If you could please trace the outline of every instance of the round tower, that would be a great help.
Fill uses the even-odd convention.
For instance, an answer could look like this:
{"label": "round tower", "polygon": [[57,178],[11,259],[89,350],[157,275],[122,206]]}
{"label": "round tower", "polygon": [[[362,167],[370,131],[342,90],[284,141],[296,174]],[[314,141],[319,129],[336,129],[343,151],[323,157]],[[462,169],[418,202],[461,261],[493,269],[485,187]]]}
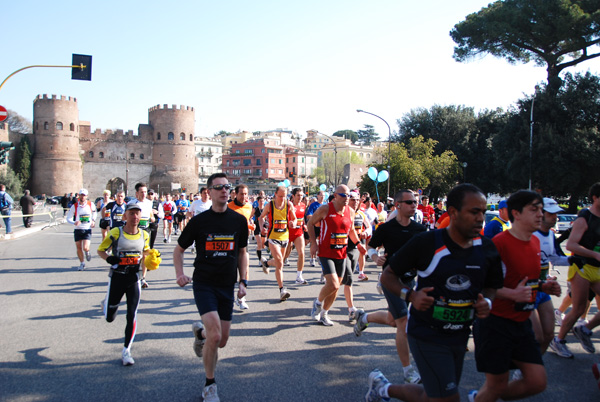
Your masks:
{"label": "round tower", "polygon": [[174,105],[170,108],[166,105],[158,105],[149,109],[149,123],[153,130],[153,136],[154,142],[152,154],[153,162],[153,169],[150,179],[150,187],[161,192],[170,191],[172,184],[178,184],[188,192],[198,192],[198,167],[194,143],[195,112],[193,107],[179,106]]}
{"label": "round tower", "polygon": [[78,191],[82,186],[82,181],[83,172],[79,149],[79,131],[78,108],[76,98],[53,95],[49,97],[45,94],[38,95],[34,102],[33,118],[34,150],[32,161],[32,171],[31,175],[32,181],[31,190],[33,194],[62,195],[66,193]]}

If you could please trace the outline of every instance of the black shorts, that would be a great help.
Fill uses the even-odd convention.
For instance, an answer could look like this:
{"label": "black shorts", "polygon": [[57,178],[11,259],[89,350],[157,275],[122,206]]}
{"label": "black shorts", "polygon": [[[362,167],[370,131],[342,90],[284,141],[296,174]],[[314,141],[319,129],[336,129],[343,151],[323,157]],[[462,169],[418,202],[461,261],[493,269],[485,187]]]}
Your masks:
{"label": "black shorts", "polygon": [[492,315],[485,319],[476,319],[473,326],[473,335],[475,343],[475,354],[477,370],[481,372],[499,375],[507,372],[511,369],[517,368],[513,361],[543,365],[539,344],[535,339],[530,319],[519,322]]}
{"label": "black shorts", "polygon": [[359,249],[347,250],[347,263],[343,278],[341,282],[343,285],[352,286],[353,282],[353,269],[357,266],[358,260],[360,254],[358,250]]}
{"label": "black shorts", "polygon": [[194,281],[193,286],[194,297],[197,308],[201,316],[209,312],[217,311],[221,321],[231,321],[232,317],[234,297],[234,287],[217,287],[204,284]]}
{"label": "black shorts", "polygon": [[335,259],[320,257],[319,258],[321,264],[322,270],[323,275],[333,274],[337,274],[338,278],[343,278],[346,268],[347,262],[347,258],[341,259]]}
{"label": "black shorts", "polygon": [[[407,316],[408,312],[408,306],[405,300],[396,295],[389,291],[382,285],[382,290],[388,304],[388,310],[394,319],[395,320],[402,318]],[[414,280],[406,284],[413,289],[414,286]]]}
{"label": "black shorts", "polygon": [[454,395],[458,393],[458,387],[461,377],[466,347],[465,343],[449,345],[435,343],[424,341],[409,335],[407,336],[410,349],[422,379],[422,382],[426,393],[429,398],[445,398]]}
{"label": "black shorts", "polygon": [[90,229],[75,229],[74,232],[74,238],[75,242],[77,242],[83,240],[91,240],[92,234],[92,230]]}

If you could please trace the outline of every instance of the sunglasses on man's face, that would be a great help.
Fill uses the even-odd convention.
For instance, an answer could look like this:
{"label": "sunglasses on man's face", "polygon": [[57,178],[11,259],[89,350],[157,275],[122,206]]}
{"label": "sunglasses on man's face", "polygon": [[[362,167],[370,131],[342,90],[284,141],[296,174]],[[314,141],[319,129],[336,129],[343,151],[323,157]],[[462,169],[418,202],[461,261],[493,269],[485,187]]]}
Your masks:
{"label": "sunglasses on man's face", "polygon": [[412,205],[412,204],[416,205],[419,203],[415,200],[401,200],[403,201],[399,201],[399,203],[403,203],[408,205]]}
{"label": "sunglasses on man's face", "polygon": [[211,186],[211,190],[212,189],[219,191],[223,190],[224,189],[229,190],[232,188],[231,184],[217,184],[219,185],[215,185]]}
{"label": "sunglasses on man's face", "polygon": [[337,193],[338,195],[344,198],[347,198],[349,195],[350,194],[342,193]]}

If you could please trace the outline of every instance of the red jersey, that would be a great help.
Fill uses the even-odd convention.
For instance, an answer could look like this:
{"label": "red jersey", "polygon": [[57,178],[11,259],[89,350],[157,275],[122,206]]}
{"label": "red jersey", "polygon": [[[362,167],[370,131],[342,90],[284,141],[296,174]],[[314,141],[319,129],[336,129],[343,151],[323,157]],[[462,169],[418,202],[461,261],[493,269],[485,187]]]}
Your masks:
{"label": "red jersey", "polygon": [[422,204],[418,204],[418,209],[423,212],[423,222],[424,224],[429,223],[434,223],[435,221],[435,212],[434,208],[430,205],[425,206]]}
{"label": "red jersey", "polygon": [[335,259],[345,259],[347,254],[348,235],[354,224],[350,217],[351,211],[349,207],[345,206],[342,214],[337,213],[332,202],[327,205],[329,209],[326,218],[321,221],[321,225],[319,249],[319,257]]}
{"label": "red jersey", "polygon": [[513,289],[517,287],[518,283],[526,276],[528,277],[527,286],[532,286],[532,297],[529,303],[517,303],[511,300],[496,298],[493,303],[492,314],[518,322],[522,322],[528,319],[532,311],[533,311],[539,285],[539,280],[541,268],[540,249],[540,240],[535,236],[531,236],[529,241],[520,240],[515,237],[508,231],[503,231],[496,235],[492,239],[501,257],[504,274],[504,287]]}
{"label": "red jersey", "polygon": [[294,239],[298,237],[303,236],[304,230],[304,218],[306,207],[304,203],[299,203],[298,205],[294,205],[296,218],[297,218],[296,223],[296,229],[290,229],[290,239]]}

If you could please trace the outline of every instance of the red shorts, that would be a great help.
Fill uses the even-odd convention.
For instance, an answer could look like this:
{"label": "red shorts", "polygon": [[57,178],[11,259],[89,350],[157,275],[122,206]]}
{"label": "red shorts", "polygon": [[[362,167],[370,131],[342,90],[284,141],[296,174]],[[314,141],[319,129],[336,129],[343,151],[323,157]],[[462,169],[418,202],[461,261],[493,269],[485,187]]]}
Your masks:
{"label": "red shorts", "polygon": [[302,237],[303,237],[303,231],[301,230],[290,230],[289,235],[290,244],[291,243],[293,243],[297,238]]}

